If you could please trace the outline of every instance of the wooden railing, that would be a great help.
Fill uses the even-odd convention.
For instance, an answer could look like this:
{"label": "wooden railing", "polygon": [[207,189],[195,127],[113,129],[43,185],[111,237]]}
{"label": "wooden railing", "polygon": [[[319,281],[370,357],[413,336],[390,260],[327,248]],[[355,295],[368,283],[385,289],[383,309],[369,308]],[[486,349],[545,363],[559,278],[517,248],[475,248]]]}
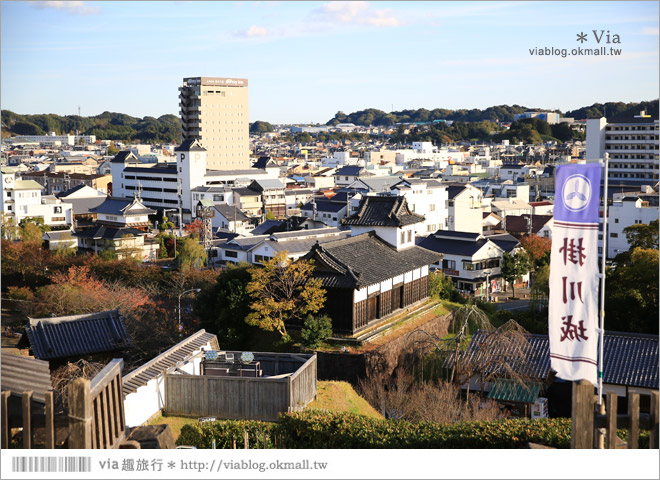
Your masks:
{"label": "wooden railing", "polygon": [[26,391],[21,393],[21,413],[20,418],[9,418],[11,391],[3,391],[1,398],[1,449],[9,448],[11,440],[11,428],[22,428],[22,448],[27,449],[33,448],[33,437],[35,428],[41,428],[42,424],[45,431],[45,440],[44,447],[48,449],[55,448],[56,437],[55,436],[55,420],[53,396],[53,391],[45,392],[45,403],[43,411],[35,412],[33,398],[33,391]]}
{"label": "wooden railing", "polygon": [[658,423],[659,419],[658,408],[659,397],[657,391],[651,393],[650,414],[640,413],[639,392],[628,392],[628,413],[617,415],[617,394],[611,392],[607,394],[604,405],[597,405],[597,398],[594,394],[594,387],[588,380],[573,383],[572,404],[572,415],[571,448],[587,449],[592,448],[605,448],[612,449],[616,448],[617,436],[617,429],[627,429],[627,449],[634,449],[639,448],[639,438],[640,430],[650,430],[649,448],[658,449]]}
{"label": "wooden railing", "polygon": [[119,448],[126,438],[121,375],[123,364],[123,359],[113,359],[109,364],[91,380],[79,378],[69,385],[69,448],[92,449]]}

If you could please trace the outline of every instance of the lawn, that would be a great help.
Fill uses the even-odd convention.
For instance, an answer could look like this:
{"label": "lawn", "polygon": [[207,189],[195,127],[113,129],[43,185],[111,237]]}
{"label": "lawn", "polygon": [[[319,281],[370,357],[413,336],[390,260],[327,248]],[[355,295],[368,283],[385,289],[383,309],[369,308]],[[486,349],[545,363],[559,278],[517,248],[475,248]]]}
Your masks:
{"label": "lawn", "polygon": [[358,395],[349,383],[340,381],[319,381],[317,384],[317,399],[311,402],[305,409],[325,409],[330,411],[347,412],[365,415],[375,418],[383,418],[381,414],[374,409],[365,399]]}

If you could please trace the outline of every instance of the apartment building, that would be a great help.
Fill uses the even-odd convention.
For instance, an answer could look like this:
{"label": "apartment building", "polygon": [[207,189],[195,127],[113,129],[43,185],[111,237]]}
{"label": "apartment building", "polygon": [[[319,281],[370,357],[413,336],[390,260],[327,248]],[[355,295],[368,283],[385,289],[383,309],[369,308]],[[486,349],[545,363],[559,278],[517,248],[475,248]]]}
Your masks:
{"label": "apartment building", "polygon": [[249,156],[249,123],[248,100],[248,79],[205,77],[183,78],[183,86],[179,87],[180,111],[183,139],[197,139],[207,152],[207,165],[210,170],[227,170],[249,168],[251,164]]}
{"label": "apartment building", "polygon": [[615,119],[608,121],[605,117],[587,120],[587,137],[586,160],[603,159],[605,152],[610,154],[608,181],[612,185],[653,185],[659,181],[659,122],[642,112],[637,116],[626,119]]}

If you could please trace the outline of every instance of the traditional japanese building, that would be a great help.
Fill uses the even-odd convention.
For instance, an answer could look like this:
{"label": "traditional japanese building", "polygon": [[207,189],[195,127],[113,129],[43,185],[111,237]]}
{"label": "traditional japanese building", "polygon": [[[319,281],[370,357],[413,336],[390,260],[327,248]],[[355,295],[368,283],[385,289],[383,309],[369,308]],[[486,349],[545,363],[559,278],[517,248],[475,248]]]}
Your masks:
{"label": "traditional japanese building", "polygon": [[430,265],[440,261],[442,256],[434,252],[415,246],[414,236],[415,224],[424,221],[424,217],[411,212],[404,197],[387,196],[383,197],[370,196],[364,198],[357,212],[343,222],[351,228],[352,237],[345,239],[314,245],[311,250],[304,258],[314,260],[315,276],[320,279],[327,292],[325,311],[333,319],[333,331],[342,333],[355,334],[402,309],[427,298],[429,294],[428,275]]}

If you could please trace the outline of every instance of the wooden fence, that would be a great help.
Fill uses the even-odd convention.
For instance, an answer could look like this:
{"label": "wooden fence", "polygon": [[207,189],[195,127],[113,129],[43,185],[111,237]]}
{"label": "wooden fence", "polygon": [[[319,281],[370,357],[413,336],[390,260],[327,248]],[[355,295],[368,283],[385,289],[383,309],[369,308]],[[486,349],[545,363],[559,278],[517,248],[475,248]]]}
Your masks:
{"label": "wooden fence", "polygon": [[56,447],[56,427],[64,427],[67,431],[68,449],[139,448],[136,442],[126,442],[121,372],[123,367],[123,359],[114,359],[91,380],[80,378],[72,382],[68,388],[68,397],[69,411],[68,415],[54,415],[53,392],[48,390],[45,394],[45,403],[43,407],[33,401],[33,391],[22,392],[22,404],[21,415],[10,414],[12,401],[11,392],[2,391],[2,448],[9,448],[11,428],[23,428],[23,448],[28,449],[35,447],[33,440],[35,428],[45,428],[45,448],[51,449]]}
{"label": "wooden fence", "polygon": [[226,419],[254,419],[276,421],[281,412],[302,410],[316,395],[316,355],[308,359],[293,374],[279,375],[275,377],[217,377],[201,375],[167,374],[165,378],[165,396],[164,409],[169,415],[214,416]]}
{"label": "wooden fence", "polygon": [[[628,429],[627,448],[632,449],[640,448],[638,444],[640,429],[650,430],[649,448],[658,449],[658,423],[659,419],[658,408],[658,392],[652,392],[651,397],[650,414],[640,413],[639,402],[639,393],[633,392],[628,392],[628,414],[617,415],[617,395],[611,392],[606,395],[604,414],[597,404],[597,397],[594,393],[594,388],[592,384],[585,380],[573,383],[572,404],[572,415],[571,448],[605,448],[612,449],[616,448],[617,436],[617,429]],[[600,434],[603,428],[605,432],[604,437]]]}

